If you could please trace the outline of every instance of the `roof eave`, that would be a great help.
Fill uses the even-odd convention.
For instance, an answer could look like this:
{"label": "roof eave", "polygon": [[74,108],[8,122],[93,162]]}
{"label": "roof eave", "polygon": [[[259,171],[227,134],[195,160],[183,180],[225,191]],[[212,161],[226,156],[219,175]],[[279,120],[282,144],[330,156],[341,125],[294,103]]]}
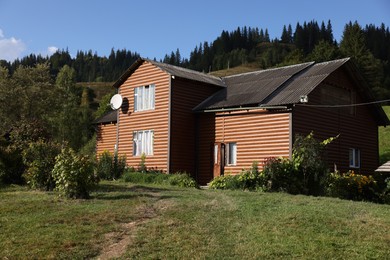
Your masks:
{"label": "roof eave", "polygon": [[125,71],[113,85],[114,88],[119,88],[130,76],[145,60],[144,58],[139,58]]}

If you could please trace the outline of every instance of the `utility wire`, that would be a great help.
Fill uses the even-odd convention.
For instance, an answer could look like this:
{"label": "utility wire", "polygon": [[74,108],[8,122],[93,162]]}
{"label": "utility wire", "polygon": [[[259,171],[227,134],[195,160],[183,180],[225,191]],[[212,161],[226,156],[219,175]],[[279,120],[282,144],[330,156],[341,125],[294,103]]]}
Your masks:
{"label": "utility wire", "polygon": [[321,108],[334,108],[351,107],[362,106],[376,104],[390,102],[390,99],[385,100],[375,101],[363,103],[352,104],[340,105],[314,105],[304,104],[300,103],[294,105],[298,106],[314,107]]}

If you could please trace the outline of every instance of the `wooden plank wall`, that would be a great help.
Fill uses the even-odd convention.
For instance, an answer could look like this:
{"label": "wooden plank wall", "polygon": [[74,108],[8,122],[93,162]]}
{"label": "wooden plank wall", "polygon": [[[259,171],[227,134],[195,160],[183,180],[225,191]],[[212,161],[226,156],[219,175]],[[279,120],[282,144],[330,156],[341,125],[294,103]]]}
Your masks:
{"label": "wooden plank wall", "polygon": [[[378,145],[378,128],[369,107],[365,106],[358,106],[354,115],[345,112],[345,109],[325,108],[315,108],[296,106],[293,112],[293,135],[297,134],[306,135],[313,130],[315,137],[322,140],[340,134],[339,138],[328,146],[327,153],[329,168],[333,171],[335,163],[340,171],[344,172],[349,170],[349,148],[358,148],[361,152],[361,169],[353,169],[364,174],[372,174],[379,164]],[[355,89],[353,83],[346,75],[343,67],[332,74],[319,86],[309,95],[309,104],[321,104],[321,88],[325,84],[347,89],[351,90]],[[357,103],[364,102],[357,92],[356,99]]]}
{"label": "wooden plank wall", "polygon": [[273,113],[263,110],[253,110],[248,112],[217,113],[215,120],[215,142],[220,142],[224,143],[237,142],[237,164],[234,166],[225,166],[225,174],[238,174],[244,169],[249,169],[254,161],[258,161],[260,170],[262,169],[264,161],[271,157],[290,157],[290,112]]}
{"label": "wooden plank wall", "polygon": [[96,127],[98,127],[97,132],[96,154],[97,156],[101,155],[104,151],[108,151],[113,154],[115,149],[116,137],[116,130],[117,128],[115,123],[112,123],[108,124],[100,124]]}
{"label": "wooden plank wall", "polygon": [[[168,166],[168,122],[169,100],[169,89],[170,79],[169,75],[148,62],[144,62],[119,88],[119,94],[121,94],[124,100],[120,113],[119,120],[119,154],[125,154],[127,158],[127,165],[137,168],[141,160],[141,156],[133,156],[133,132],[143,130],[154,130],[154,154],[146,157],[146,167],[167,172]],[[155,83],[155,109],[153,110],[134,112],[134,88]]]}
{"label": "wooden plank wall", "polygon": [[197,140],[198,138],[197,147],[197,160],[196,158],[197,165],[196,174],[197,180],[200,185],[205,185],[213,179],[213,150],[215,139],[215,118],[214,113],[206,113],[197,115],[197,129],[198,133]]}
{"label": "wooden plank wall", "polygon": [[170,162],[171,164],[170,169],[171,173],[175,172],[184,171],[193,175],[194,177],[196,166],[196,137],[196,128],[197,128],[195,120],[196,115],[192,112],[192,109],[221,88],[216,86],[198,82],[176,77],[176,78],[172,80],[171,105],[171,133]]}

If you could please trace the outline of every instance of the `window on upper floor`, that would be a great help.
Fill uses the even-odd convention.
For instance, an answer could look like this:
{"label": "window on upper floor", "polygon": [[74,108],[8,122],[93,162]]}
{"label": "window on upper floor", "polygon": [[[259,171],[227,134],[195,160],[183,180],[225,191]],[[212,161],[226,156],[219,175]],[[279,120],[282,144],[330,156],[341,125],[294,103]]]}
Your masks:
{"label": "window on upper floor", "polygon": [[350,148],[349,151],[349,167],[354,168],[360,168],[360,150],[355,148]]}
{"label": "window on upper floor", "polygon": [[136,156],[141,156],[142,154],[149,155],[153,155],[154,132],[153,130],[143,130],[141,131],[134,131],[133,134],[133,155]]}
{"label": "window on upper floor", "polygon": [[150,110],[155,108],[155,84],[150,84],[152,85],[148,85],[134,88],[134,110],[135,112],[140,111]]}

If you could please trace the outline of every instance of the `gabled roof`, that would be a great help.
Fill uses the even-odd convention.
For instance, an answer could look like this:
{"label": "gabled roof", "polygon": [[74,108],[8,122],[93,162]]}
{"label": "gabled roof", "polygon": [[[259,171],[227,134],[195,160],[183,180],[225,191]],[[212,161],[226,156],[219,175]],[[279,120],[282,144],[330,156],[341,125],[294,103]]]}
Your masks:
{"label": "gabled roof", "polygon": [[305,63],[289,66],[247,73],[223,78],[228,88],[221,90],[195,108],[197,110],[203,110],[244,106],[273,106],[294,104],[299,102],[302,95],[307,95],[327,77],[331,73],[348,61],[349,58],[345,59],[337,60],[315,64],[314,62]]}
{"label": "gabled roof", "polygon": [[295,75],[296,75],[313,64],[313,62],[279,68],[263,70],[225,77],[223,79],[227,88],[221,90],[197,107],[196,110],[224,108],[244,106],[259,105],[268,98],[278,89],[284,84],[285,84]]}
{"label": "gabled roof", "polygon": [[145,62],[148,62],[171,75],[172,76],[179,77],[200,82],[211,84],[223,87],[225,86],[221,78],[210,75],[192,70],[179,67],[143,58],[139,58],[137,61],[132,64],[128,70],[126,70],[124,74],[114,83],[113,87],[117,88],[126,81],[129,76],[141,65]]}
{"label": "gabled roof", "polygon": [[110,111],[106,113],[105,114],[94,121],[95,124],[101,124],[116,123],[117,121],[117,111]]}

